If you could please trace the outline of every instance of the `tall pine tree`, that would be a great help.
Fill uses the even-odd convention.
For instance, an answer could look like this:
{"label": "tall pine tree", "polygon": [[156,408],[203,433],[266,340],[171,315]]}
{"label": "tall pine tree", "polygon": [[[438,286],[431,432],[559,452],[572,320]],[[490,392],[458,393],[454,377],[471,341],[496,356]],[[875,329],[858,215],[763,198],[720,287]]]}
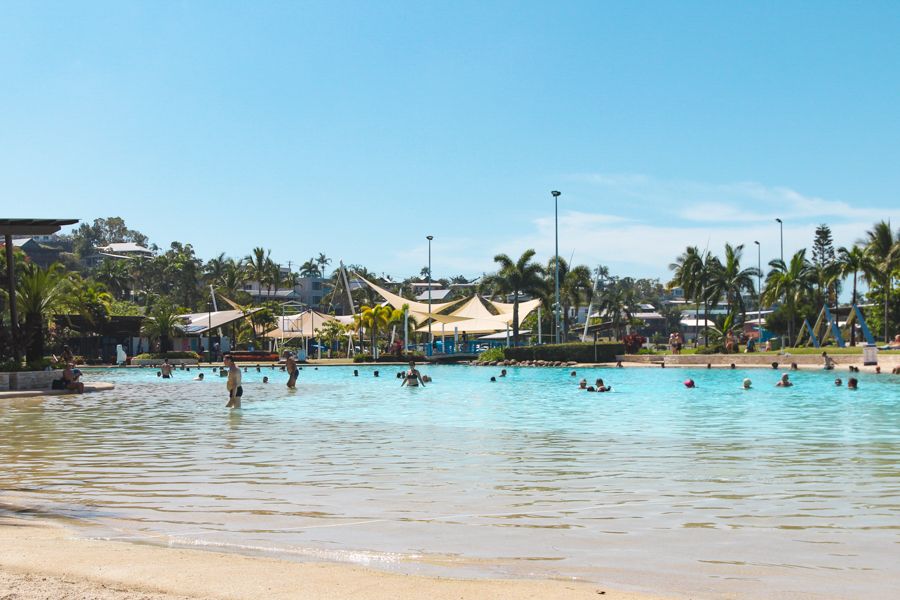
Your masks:
{"label": "tall pine tree", "polygon": [[836,258],[831,229],[827,224],[822,224],[816,228],[812,251],[812,261],[816,271],[817,281],[817,303],[827,303],[836,306],[840,289],[839,269],[835,259]]}
{"label": "tall pine tree", "polygon": [[812,262],[817,266],[825,266],[833,263],[835,259],[835,252],[831,229],[827,224],[822,224],[816,228],[812,252]]}

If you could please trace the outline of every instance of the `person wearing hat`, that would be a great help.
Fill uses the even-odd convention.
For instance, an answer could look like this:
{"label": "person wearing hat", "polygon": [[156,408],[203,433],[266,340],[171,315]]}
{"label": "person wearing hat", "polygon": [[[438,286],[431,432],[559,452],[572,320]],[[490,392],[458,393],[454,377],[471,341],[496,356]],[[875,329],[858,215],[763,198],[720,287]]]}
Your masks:
{"label": "person wearing hat", "polygon": [[747,390],[751,389],[752,385],[752,380],[748,378],[744,378],[746,379],[743,379],[743,389]]}

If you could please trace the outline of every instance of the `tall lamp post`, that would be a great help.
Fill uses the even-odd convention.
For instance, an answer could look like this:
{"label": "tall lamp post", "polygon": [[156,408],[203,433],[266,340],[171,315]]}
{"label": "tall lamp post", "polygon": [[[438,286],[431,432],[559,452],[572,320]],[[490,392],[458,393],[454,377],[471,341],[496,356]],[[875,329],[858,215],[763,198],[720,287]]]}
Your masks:
{"label": "tall lamp post", "polygon": [[211,299],[208,303],[208,317],[207,340],[207,346],[208,362],[212,364],[212,347],[211,338],[212,333],[211,322],[212,303]]}
{"label": "tall lamp post", "polygon": [[[775,218],[776,222],[778,222],[780,231],[780,252],[781,262],[786,272],[788,268],[784,262],[783,239],[783,221],[779,218]],[[784,335],[781,338],[781,346],[783,352],[785,345],[784,340]],[[792,325],[793,318],[789,322],[789,333],[792,328],[793,324]]]}
{"label": "tall lamp post", "polygon": [[754,241],[754,244],[757,245],[758,251],[758,287],[757,292],[758,296],[757,300],[758,308],[757,322],[758,334],[757,344],[761,341],[762,328],[761,321],[761,249],[761,245],[759,241]]}
{"label": "tall lamp post", "polygon": [[432,235],[426,236],[428,243],[428,274],[427,278],[428,288],[428,316],[429,320],[428,325],[428,333],[429,345],[427,355],[431,357],[433,346],[431,309],[432,307],[432,302],[431,283],[432,279],[431,264],[431,243],[433,239]]}
{"label": "tall lamp post", "polygon": [[779,223],[780,233],[780,253],[781,261],[784,262],[783,236],[783,221],[779,218],[774,219]]}
{"label": "tall lamp post", "polygon": [[555,343],[560,344],[560,301],[559,278],[559,264],[558,241],[558,198],[562,193],[554,190],[550,192],[554,198],[555,210],[555,299],[555,305],[554,309],[555,319]]}

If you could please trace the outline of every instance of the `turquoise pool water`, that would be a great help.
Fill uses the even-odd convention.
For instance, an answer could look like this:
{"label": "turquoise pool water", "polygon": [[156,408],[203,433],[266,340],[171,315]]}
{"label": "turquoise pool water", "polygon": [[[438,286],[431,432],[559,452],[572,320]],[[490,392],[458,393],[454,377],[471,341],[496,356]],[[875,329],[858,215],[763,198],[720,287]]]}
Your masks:
{"label": "turquoise pool water", "polygon": [[[793,596],[801,591],[826,597],[893,598],[900,581],[900,376],[861,374],[859,391],[833,387],[834,373],[793,372],[794,388],[775,389],[780,372],[771,370],[583,369],[573,378],[567,369],[509,368],[509,377],[488,382],[500,369],[456,366],[424,368],[435,380],[425,389],[399,389],[398,367],[380,366],[378,379],[372,367],[338,367],[304,368],[296,392],[285,389],[285,373],[265,368],[244,373],[244,409],[225,410],[224,381],[204,368],[205,382],[191,381],[197,369],[160,381],[154,369],[89,370],[85,379],[116,382],[114,392],[0,402],[0,499],[75,518],[83,535],[309,559],[345,561],[408,572],[470,576],[577,577],[629,588],[702,595]],[[603,377],[615,390],[604,395],[577,390],[578,379]],[[698,390],[682,387],[686,376],[697,380]],[[753,390],[740,389],[744,376],[753,379]]]}

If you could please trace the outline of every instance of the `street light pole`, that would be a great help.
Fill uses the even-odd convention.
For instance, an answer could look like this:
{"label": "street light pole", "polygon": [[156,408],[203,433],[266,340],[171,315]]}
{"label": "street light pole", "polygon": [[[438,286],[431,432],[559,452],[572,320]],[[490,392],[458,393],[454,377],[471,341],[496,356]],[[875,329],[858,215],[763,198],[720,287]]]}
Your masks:
{"label": "street light pole", "polygon": [[555,343],[560,344],[560,301],[559,278],[559,262],[558,239],[558,198],[562,193],[554,190],[550,192],[554,198],[555,210],[555,307],[554,311],[555,317]]}
{"label": "street light pole", "polygon": [[208,362],[212,364],[212,356],[211,333],[212,332],[211,325],[211,319],[212,303],[210,300],[208,303],[208,319],[207,340],[207,344]]}
{"label": "street light pole", "polygon": [[429,345],[427,354],[429,357],[432,353],[433,346],[431,308],[432,310],[432,302],[431,283],[432,279],[431,264],[431,243],[433,239],[432,234],[427,236],[428,244],[428,273],[427,277],[428,291],[428,316],[429,320],[428,325],[428,333]]}
{"label": "street light pole", "polygon": [[780,233],[780,253],[781,261],[784,262],[784,258],[783,237],[783,221],[779,218],[774,219],[779,223]]}
{"label": "street light pole", "polygon": [[758,337],[757,344],[761,339],[762,328],[761,321],[761,251],[761,245],[759,241],[754,241],[754,244],[757,245],[758,251],[758,291],[757,289],[758,296],[757,300],[758,308],[757,324],[758,332]]}
{"label": "street light pole", "polygon": [[[782,265],[786,273],[787,271],[787,266],[784,262],[783,239],[783,221],[779,218],[774,219],[779,223],[780,235],[780,253]],[[788,325],[789,333],[789,342],[790,340],[790,336],[793,332],[793,316],[789,321]],[[781,342],[782,352],[785,345],[783,335],[781,338]]]}

